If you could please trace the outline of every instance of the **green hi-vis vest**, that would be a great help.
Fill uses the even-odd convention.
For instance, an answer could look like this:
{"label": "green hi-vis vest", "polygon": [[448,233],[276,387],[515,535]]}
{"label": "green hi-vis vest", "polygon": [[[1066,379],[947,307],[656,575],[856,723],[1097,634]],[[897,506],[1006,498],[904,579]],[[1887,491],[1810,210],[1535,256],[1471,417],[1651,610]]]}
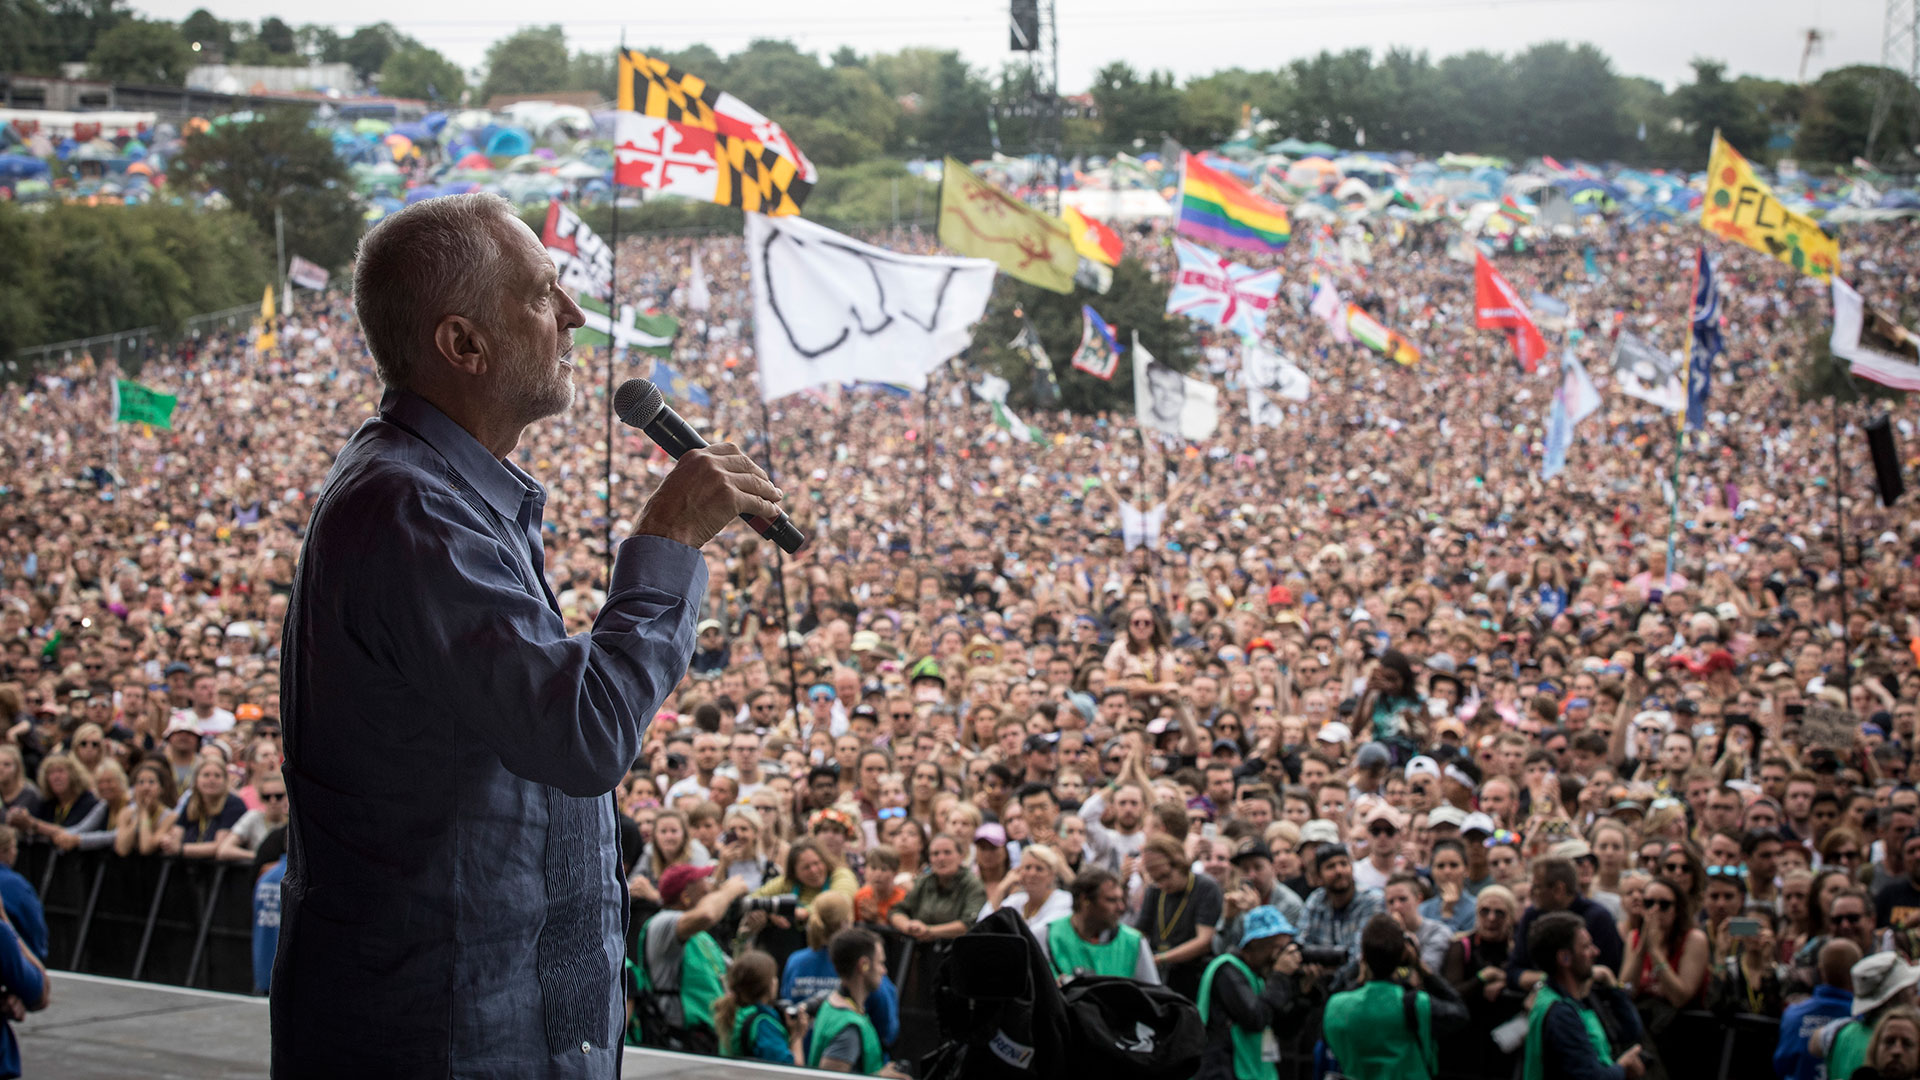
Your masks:
{"label": "green hi-vis vest", "polygon": [[723,1048],[724,1056],[735,1058],[751,1058],[757,1045],[755,1028],[763,1024],[773,1024],[780,1030],[781,1040],[786,1041],[787,1033],[775,1014],[768,1006],[754,1005],[737,1011],[729,1041]]}
{"label": "green hi-vis vest", "polygon": [[885,1064],[876,1029],[864,1014],[835,1006],[830,999],[823,1003],[815,1019],[808,1046],[807,1067],[818,1069],[824,1051],[847,1026],[855,1026],[859,1032],[862,1044],[861,1059],[854,1071],[861,1075],[874,1075]]}
{"label": "green hi-vis vest", "polygon": [[1613,1061],[1609,1040],[1597,1012],[1559,994],[1548,984],[1543,981],[1538,987],[1536,999],[1529,1017],[1524,1062],[1523,1080],[1545,1080],[1545,1067],[1543,1043],[1543,1032],[1546,1015],[1555,1002],[1566,1001],[1575,1008],[1581,1018],[1596,1056],[1602,1065],[1611,1066]]}
{"label": "green hi-vis vest", "polygon": [[[1431,1004],[1425,992],[1410,992],[1395,982],[1369,981],[1363,987],[1333,995],[1323,1015],[1323,1035],[1343,1074],[1355,1080],[1418,1080],[1439,1075],[1431,1032]],[[1407,994],[1411,993],[1414,1031],[1409,1031]]]}
{"label": "green hi-vis vest", "polygon": [[[1236,1024],[1230,1024],[1233,1072],[1237,1080],[1278,1080],[1276,1064],[1264,1059],[1263,1046],[1266,1035],[1264,1030],[1247,1031]],[[1217,972],[1224,966],[1232,966],[1246,976],[1256,996],[1264,991],[1264,979],[1256,974],[1241,958],[1229,952],[1212,960],[1204,971],[1198,990],[1198,1010],[1203,1026],[1209,1023],[1212,985]]]}
{"label": "green hi-vis vest", "polygon": [[1853,1072],[1865,1064],[1870,1043],[1872,1030],[1871,1024],[1856,1019],[1844,1025],[1832,1036],[1826,1055],[1827,1067],[1826,1076],[1840,1080],[1851,1077]]}
{"label": "green hi-vis vest", "polygon": [[[686,1029],[713,1028],[712,1005],[725,992],[724,978],[728,963],[726,954],[710,934],[703,931],[693,935],[683,945],[680,966],[680,984],[678,992],[682,1009],[682,1024]],[[643,995],[656,992],[644,962],[636,963],[629,958],[626,966],[636,990]],[[630,1024],[627,1042],[632,1045],[640,1045],[638,1027],[640,1013],[636,1010],[634,1022]],[[643,962],[650,919],[640,929],[638,951]]]}
{"label": "green hi-vis vest", "polygon": [[1088,943],[1073,928],[1069,917],[1061,917],[1047,924],[1048,950],[1051,966],[1057,977],[1079,974],[1132,978],[1136,972],[1142,938],[1138,930],[1125,925],[1119,925],[1111,941],[1105,944]]}

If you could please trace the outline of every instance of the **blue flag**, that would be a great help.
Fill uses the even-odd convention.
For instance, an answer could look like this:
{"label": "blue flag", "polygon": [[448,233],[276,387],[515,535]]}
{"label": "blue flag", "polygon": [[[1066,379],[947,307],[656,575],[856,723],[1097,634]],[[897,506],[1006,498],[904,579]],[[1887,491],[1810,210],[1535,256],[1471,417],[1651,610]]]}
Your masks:
{"label": "blue flag", "polygon": [[1700,430],[1704,427],[1713,360],[1725,349],[1720,328],[1720,299],[1713,263],[1702,247],[1698,254],[1697,283],[1692,306],[1692,345],[1688,375],[1685,426],[1688,431]]}
{"label": "blue flag", "polygon": [[659,358],[655,357],[649,378],[669,399],[678,401],[687,405],[704,409],[712,407],[711,397],[704,389],[690,382]]}

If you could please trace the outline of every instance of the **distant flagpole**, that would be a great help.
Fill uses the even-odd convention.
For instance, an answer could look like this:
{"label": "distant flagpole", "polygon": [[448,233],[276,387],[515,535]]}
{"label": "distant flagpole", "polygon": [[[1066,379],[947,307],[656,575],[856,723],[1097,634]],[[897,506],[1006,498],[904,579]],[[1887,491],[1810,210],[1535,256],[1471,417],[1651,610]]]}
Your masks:
{"label": "distant flagpole", "polygon": [[[604,378],[606,451],[605,456],[605,562],[606,588],[611,591],[614,556],[614,448],[617,432],[614,404],[614,375],[622,345],[619,332],[620,298],[618,283],[619,225],[619,189],[617,146],[610,188],[611,201],[610,242],[611,254],[610,293],[607,303],[609,337]],[[618,98],[619,65],[616,58],[616,102]],[[624,52],[624,25],[620,37],[620,49]]]}
{"label": "distant flagpole", "polygon": [[[1686,429],[1686,412],[1684,406],[1675,426],[1675,442],[1672,475],[1672,498],[1666,550],[1665,573],[1660,589],[1664,595],[1675,571],[1676,555],[1676,540],[1681,492],[1680,486],[1682,458],[1689,438]],[[1692,282],[1688,292],[1689,314],[1685,336],[1686,344],[1685,368],[1687,372],[1686,398],[1689,408],[1692,399],[1694,374],[1692,364],[1694,339],[1693,328],[1693,313],[1698,292],[1702,247],[1693,261]]]}

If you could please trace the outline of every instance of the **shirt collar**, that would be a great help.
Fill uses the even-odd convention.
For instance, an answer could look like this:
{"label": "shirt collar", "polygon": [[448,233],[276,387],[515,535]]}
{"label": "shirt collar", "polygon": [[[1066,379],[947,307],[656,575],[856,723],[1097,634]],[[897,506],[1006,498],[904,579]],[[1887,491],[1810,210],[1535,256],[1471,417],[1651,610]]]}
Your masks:
{"label": "shirt collar", "polygon": [[382,396],[380,414],[408,428],[437,452],[475,489],[493,510],[509,521],[517,520],[523,504],[531,494],[537,504],[544,504],[545,493],[541,486],[514,463],[495,458],[471,433],[453,421],[434,405],[410,391],[389,388]]}

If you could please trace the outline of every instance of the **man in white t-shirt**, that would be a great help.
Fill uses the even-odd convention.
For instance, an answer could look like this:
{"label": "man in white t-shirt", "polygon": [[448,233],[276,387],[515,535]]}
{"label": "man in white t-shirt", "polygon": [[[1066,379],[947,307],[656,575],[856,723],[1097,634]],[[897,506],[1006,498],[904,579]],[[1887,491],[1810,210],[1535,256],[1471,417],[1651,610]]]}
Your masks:
{"label": "man in white t-shirt", "polygon": [[202,674],[195,677],[192,682],[190,707],[176,713],[175,717],[185,717],[191,720],[196,730],[203,736],[220,734],[230,730],[237,724],[233,712],[216,707],[216,680],[213,674]]}
{"label": "man in white t-shirt", "polygon": [[1366,858],[1353,862],[1353,877],[1359,889],[1384,890],[1387,880],[1398,867],[1403,834],[1408,823],[1407,815],[1387,803],[1382,802],[1367,813],[1365,817],[1368,838]]}

